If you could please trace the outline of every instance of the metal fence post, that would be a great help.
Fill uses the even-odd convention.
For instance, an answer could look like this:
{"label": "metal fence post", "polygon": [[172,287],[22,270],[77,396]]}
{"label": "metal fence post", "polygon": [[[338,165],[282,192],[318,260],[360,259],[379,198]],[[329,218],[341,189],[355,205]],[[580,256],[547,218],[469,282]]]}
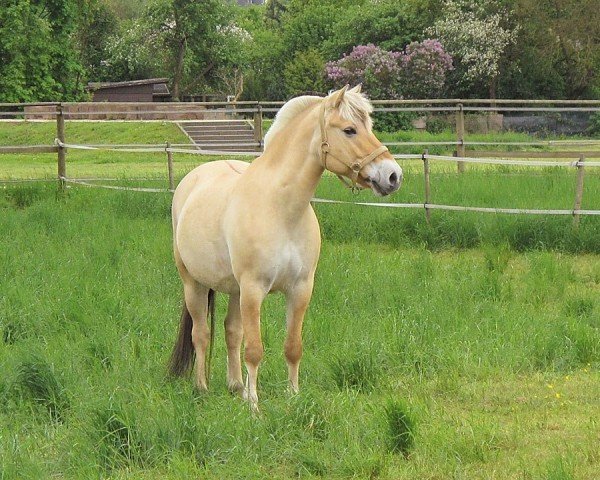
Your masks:
{"label": "metal fence post", "polygon": [[[456,117],[456,132],[457,142],[456,157],[465,157],[464,135],[464,131],[465,127],[464,122],[464,113],[463,104],[459,103],[457,106]],[[460,173],[464,172],[465,168],[464,162],[458,161],[457,166],[459,174]]]}
{"label": "metal fence post", "polygon": [[62,103],[59,103],[56,107],[57,136],[58,144],[58,153],[57,157],[58,167],[58,173],[59,187],[62,191],[65,189],[66,167],[66,149],[63,145],[65,140],[65,123]]}
{"label": "metal fence post", "polygon": [[574,215],[573,224],[574,228],[577,229],[579,228],[580,220],[580,214],[578,211],[581,209],[583,193],[584,179],[585,172],[584,163],[585,158],[584,155],[581,155],[577,164],[577,180],[575,196],[574,210],[573,215]]}

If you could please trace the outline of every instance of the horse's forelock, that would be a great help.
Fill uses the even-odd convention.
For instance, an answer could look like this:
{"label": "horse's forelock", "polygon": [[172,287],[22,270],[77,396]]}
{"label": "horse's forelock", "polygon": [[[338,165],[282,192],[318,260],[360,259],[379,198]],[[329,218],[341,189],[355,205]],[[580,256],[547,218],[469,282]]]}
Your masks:
{"label": "horse's forelock", "polygon": [[344,94],[342,101],[339,106],[340,115],[344,118],[355,123],[364,123],[369,131],[372,129],[372,121],[369,115],[373,112],[373,107],[369,100],[361,93],[350,90]]}

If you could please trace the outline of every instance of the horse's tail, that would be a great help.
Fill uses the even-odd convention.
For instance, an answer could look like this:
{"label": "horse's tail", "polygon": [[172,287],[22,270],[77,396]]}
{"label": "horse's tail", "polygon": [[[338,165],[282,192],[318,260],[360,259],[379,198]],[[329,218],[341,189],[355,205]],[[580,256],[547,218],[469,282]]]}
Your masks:
{"label": "horse's tail", "polygon": [[[192,341],[192,333],[193,320],[184,300],[182,311],[178,336],[172,352],[169,367],[169,373],[173,376],[183,376],[192,366],[195,355],[195,350]],[[208,312],[210,316],[210,335],[207,366],[206,372],[207,374],[207,381],[210,377],[210,368],[212,356],[214,340],[215,314],[215,294],[214,290],[210,289],[208,295]]]}

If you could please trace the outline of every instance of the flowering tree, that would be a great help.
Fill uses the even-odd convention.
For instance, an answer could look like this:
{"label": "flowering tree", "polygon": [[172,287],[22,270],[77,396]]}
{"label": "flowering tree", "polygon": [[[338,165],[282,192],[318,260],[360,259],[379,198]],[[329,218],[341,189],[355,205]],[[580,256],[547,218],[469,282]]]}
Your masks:
{"label": "flowering tree", "polygon": [[428,39],[422,42],[414,42],[407,46],[405,52],[392,52],[384,50],[372,44],[356,46],[351,53],[336,61],[327,63],[326,68],[327,77],[336,85],[361,83],[372,98],[384,98],[391,99],[407,97],[412,98],[423,98],[437,96],[442,92],[445,82],[446,74],[452,67],[452,59],[444,50],[439,41]]}
{"label": "flowering tree", "polygon": [[452,58],[444,49],[441,43],[435,39],[427,39],[421,42],[412,42],[406,47],[405,52],[401,57],[402,75],[402,84],[403,96],[411,98],[434,98],[440,96],[444,89],[447,72],[453,69]]}
{"label": "flowering tree", "polygon": [[490,98],[495,98],[497,81],[500,71],[500,66],[504,53],[508,46],[516,41],[518,26],[511,28],[507,26],[508,20],[508,14],[501,7],[497,1],[467,0],[446,0],[443,5],[442,14],[436,22],[426,32],[439,38],[450,54],[454,57],[460,82],[469,87],[478,84],[488,84]]}
{"label": "flowering tree", "polygon": [[340,59],[326,64],[326,75],[335,85],[352,84],[352,86],[361,82],[372,98],[399,98],[401,94],[398,83],[401,67],[399,60],[402,54],[398,52],[392,52],[386,51],[372,44],[355,46],[350,54],[344,56]]}

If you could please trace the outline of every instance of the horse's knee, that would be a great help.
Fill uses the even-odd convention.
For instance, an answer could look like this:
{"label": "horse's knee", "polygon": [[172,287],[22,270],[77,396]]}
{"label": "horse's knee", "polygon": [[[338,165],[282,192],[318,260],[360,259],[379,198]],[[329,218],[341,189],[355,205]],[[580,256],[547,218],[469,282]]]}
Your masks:
{"label": "horse's knee", "polygon": [[245,346],[244,355],[245,360],[247,364],[254,366],[258,366],[262,359],[264,354],[263,346],[261,342],[254,342]]}
{"label": "horse's knee", "polygon": [[299,362],[302,356],[302,345],[301,341],[296,340],[292,341],[289,340],[285,342],[284,349],[285,356],[289,364],[295,364]]}

